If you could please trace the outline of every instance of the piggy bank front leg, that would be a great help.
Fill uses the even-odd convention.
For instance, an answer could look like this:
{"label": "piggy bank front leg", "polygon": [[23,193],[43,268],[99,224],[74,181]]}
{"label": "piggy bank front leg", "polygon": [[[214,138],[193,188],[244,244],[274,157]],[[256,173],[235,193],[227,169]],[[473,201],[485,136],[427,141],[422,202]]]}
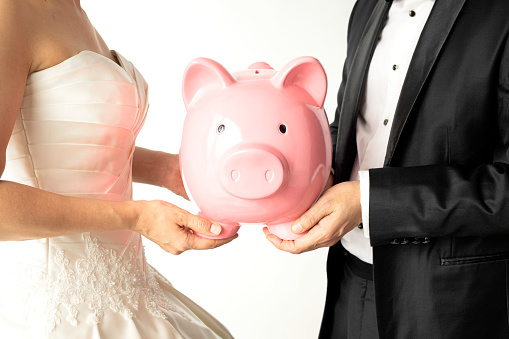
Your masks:
{"label": "piggy bank front leg", "polygon": [[308,232],[305,232],[300,234],[296,234],[291,230],[291,226],[293,222],[293,221],[289,222],[286,222],[274,224],[268,224],[267,226],[270,232],[271,233],[279,237],[280,239],[285,240],[295,240]]}
{"label": "piggy bank front leg", "polygon": [[[220,223],[212,221],[215,223],[221,226],[222,229],[218,236],[209,236],[201,234],[202,233],[195,232],[196,235],[203,238],[212,239],[223,239],[228,238],[234,235],[239,231],[240,225],[237,223]],[[207,217],[203,215],[199,214],[198,215],[200,216],[207,219]]]}

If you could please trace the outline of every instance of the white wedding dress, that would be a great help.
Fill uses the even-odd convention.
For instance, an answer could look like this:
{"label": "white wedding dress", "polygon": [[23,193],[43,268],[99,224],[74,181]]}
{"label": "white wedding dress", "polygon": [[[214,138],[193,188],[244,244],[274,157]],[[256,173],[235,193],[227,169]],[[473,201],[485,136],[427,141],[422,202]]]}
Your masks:
{"label": "white wedding dress", "polygon": [[[141,235],[127,230],[115,231],[93,232],[27,241],[11,242],[0,242],[0,338],[11,339],[48,338],[52,339],[109,338],[121,339],[156,338],[231,338],[230,333],[213,317],[178,291],[145,261]],[[21,108],[7,150],[7,164],[2,180],[13,181],[64,195],[117,201],[131,199],[131,169],[135,139],[144,121],[147,110],[147,85],[138,71],[118,53],[114,53],[119,63],[94,52],[84,51],[55,66],[29,75]]]}

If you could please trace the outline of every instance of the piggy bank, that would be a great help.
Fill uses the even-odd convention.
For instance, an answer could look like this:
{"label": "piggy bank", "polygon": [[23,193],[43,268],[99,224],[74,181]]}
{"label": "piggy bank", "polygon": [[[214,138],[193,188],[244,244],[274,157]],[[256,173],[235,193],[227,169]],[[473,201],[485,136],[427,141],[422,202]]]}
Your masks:
{"label": "piggy bank", "polygon": [[183,97],[187,113],[184,123],[180,155],[180,167],[185,188],[190,199],[197,205],[200,215],[222,226],[222,231],[216,238],[225,238],[235,234],[242,224],[266,224],[271,232],[282,239],[293,240],[301,236],[291,232],[291,224],[315,202],[324,188],[330,174],[332,158],[332,147],[328,121],[323,107],[327,86],[326,75],[320,63],[313,57],[300,57],[290,62],[277,72],[265,63],[255,63],[246,70],[230,73],[220,64],[210,59],[200,58],[193,60],[186,69],[183,81]]}

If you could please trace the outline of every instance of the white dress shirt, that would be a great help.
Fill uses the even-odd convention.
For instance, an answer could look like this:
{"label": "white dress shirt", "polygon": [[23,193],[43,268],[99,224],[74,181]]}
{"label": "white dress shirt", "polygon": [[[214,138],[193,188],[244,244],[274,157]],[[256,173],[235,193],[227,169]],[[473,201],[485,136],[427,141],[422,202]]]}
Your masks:
{"label": "white dress shirt", "polygon": [[387,146],[395,112],[404,80],[413,54],[419,38],[434,4],[435,0],[393,0],[385,25],[378,40],[368,72],[356,128],[357,154],[353,167],[350,180],[360,180],[363,229],[356,227],[341,239],[342,244],[346,250],[367,263],[373,263],[372,249],[369,239],[369,169],[383,167]]}

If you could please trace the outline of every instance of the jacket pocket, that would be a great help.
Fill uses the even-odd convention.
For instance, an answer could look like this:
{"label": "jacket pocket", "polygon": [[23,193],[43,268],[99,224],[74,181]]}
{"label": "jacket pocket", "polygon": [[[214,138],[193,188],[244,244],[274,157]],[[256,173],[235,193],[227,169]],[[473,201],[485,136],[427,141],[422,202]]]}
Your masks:
{"label": "jacket pocket", "polygon": [[449,266],[458,265],[473,264],[493,262],[507,260],[509,260],[509,252],[498,253],[494,254],[478,256],[465,257],[441,258],[441,266]]}

